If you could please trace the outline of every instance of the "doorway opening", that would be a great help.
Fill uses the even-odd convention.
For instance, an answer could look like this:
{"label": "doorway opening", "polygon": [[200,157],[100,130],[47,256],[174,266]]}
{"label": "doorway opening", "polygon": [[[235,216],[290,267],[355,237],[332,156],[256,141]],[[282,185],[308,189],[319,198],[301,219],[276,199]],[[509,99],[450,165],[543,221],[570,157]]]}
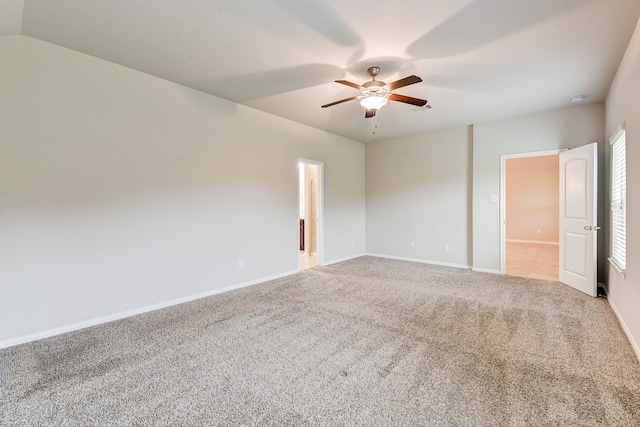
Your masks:
{"label": "doorway opening", "polygon": [[298,249],[299,269],[302,270],[320,265],[322,265],[322,199],[322,163],[309,160],[301,160],[298,161],[299,179],[299,242]]}
{"label": "doorway opening", "polygon": [[502,156],[501,180],[501,273],[537,279],[559,281],[559,150],[553,151]]}

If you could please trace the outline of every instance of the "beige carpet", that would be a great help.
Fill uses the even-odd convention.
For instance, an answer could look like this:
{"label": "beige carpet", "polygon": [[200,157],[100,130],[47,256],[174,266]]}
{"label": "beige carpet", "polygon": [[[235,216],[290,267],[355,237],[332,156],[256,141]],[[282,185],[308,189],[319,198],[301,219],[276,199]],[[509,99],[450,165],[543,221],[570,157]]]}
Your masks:
{"label": "beige carpet", "polygon": [[605,299],[591,298],[558,283],[487,274],[405,262],[365,257],[332,266],[310,269],[290,277],[29,344],[0,350],[0,425],[128,425],[151,426],[174,425],[250,425],[509,426],[539,425],[640,426],[640,365]]}

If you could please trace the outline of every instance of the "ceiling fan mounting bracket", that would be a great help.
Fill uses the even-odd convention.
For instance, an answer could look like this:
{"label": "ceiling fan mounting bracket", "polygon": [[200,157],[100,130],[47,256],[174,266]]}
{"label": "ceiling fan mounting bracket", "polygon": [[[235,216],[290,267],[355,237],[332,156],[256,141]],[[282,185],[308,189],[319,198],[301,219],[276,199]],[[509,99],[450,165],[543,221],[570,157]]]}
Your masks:
{"label": "ceiling fan mounting bracket", "polygon": [[380,71],[380,67],[374,66],[373,67],[369,67],[367,71],[370,76],[375,80]]}

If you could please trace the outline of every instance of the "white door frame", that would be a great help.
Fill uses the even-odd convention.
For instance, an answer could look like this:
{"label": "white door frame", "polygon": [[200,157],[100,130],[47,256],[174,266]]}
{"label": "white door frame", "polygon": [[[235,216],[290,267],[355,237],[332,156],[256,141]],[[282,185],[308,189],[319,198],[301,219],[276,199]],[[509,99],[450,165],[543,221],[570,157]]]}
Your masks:
{"label": "white door frame", "polygon": [[[317,265],[322,267],[324,258],[324,177],[323,162],[304,158],[298,158],[296,164],[296,170],[299,171],[299,166],[300,163],[318,166],[317,167],[318,176],[317,181],[317,235],[317,245],[316,249],[317,253]],[[299,253],[299,243],[296,247],[295,255],[298,262],[298,271],[302,270],[301,269]],[[296,216],[298,219],[301,208],[300,203],[300,194],[298,194],[298,210]],[[297,221],[296,224],[297,236],[299,236],[299,225]],[[297,177],[299,180],[299,173],[298,171]]]}
{"label": "white door frame", "polygon": [[520,153],[514,154],[504,154],[500,156],[500,193],[499,197],[500,207],[499,205],[500,213],[500,274],[506,274],[506,161],[510,159],[556,155],[568,149],[555,149],[544,151]]}

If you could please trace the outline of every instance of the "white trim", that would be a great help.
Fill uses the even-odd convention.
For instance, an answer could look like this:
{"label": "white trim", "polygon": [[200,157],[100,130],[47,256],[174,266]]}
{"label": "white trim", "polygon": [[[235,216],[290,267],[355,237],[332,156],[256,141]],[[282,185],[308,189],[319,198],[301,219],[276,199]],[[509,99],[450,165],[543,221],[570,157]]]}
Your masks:
{"label": "white trim", "polygon": [[[316,246],[317,266],[321,266],[324,265],[324,163],[325,162],[298,157],[296,163],[296,176],[299,180],[299,163],[314,165],[318,167],[317,198],[318,209],[317,214],[318,223],[317,230],[317,241]],[[299,258],[299,245],[296,245],[296,256],[298,260],[298,268],[300,272],[302,270]],[[296,220],[296,236],[299,236],[299,222]],[[295,217],[299,219],[300,207],[298,202],[298,210]],[[298,200],[300,200],[300,195],[298,195]]]}
{"label": "white trim", "polygon": [[505,273],[499,270],[494,269],[490,269],[477,267],[473,267],[472,270],[472,271],[477,272],[488,273],[493,274],[504,275]]}
{"label": "white trim", "polygon": [[443,266],[469,270],[471,267],[467,265],[452,263],[443,262],[413,258],[392,256],[388,255],[381,254],[367,253],[366,256],[398,260],[405,261],[427,264]]}
{"label": "white trim", "polygon": [[534,152],[530,152],[511,154],[504,154],[500,155],[500,178],[499,213],[499,237],[500,241],[499,268],[499,274],[506,274],[506,188],[506,161],[509,159],[535,157],[555,155],[568,150],[565,148]]}
{"label": "white trim", "polygon": [[640,345],[635,340],[630,330],[624,321],[620,313],[615,305],[610,298],[606,298],[610,306],[615,314],[633,349],[639,361],[640,361]]}
{"label": "white trim", "polygon": [[58,335],[79,330],[98,325],[157,310],[195,300],[258,284],[296,274],[299,271],[290,271],[288,272],[246,282],[222,288],[215,289],[200,293],[186,296],[163,302],[108,315],[86,320],[34,333],[7,339],[0,341],[0,349],[9,347]]}
{"label": "white trim", "polygon": [[559,242],[546,241],[526,240],[510,239],[506,239],[506,242],[515,243],[527,243],[534,244],[553,245],[558,246]]}
{"label": "white trim", "polygon": [[612,257],[607,257],[607,259],[609,262],[620,275],[622,278],[626,279],[626,270],[621,269]]}
{"label": "white trim", "polygon": [[609,137],[609,144],[612,145],[621,135],[621,134],[625,132],[626,127],[626,123],[622,122],[616,129],[613,134]]}
{"label": "white trim", "polygon": [[343,262],[351,260],[357,258],[362,257],[368,255],[365,253],[360,253],[362,254],[358,254],[338,259],[332,260],[327,262],[322,266],[326,266]]}

